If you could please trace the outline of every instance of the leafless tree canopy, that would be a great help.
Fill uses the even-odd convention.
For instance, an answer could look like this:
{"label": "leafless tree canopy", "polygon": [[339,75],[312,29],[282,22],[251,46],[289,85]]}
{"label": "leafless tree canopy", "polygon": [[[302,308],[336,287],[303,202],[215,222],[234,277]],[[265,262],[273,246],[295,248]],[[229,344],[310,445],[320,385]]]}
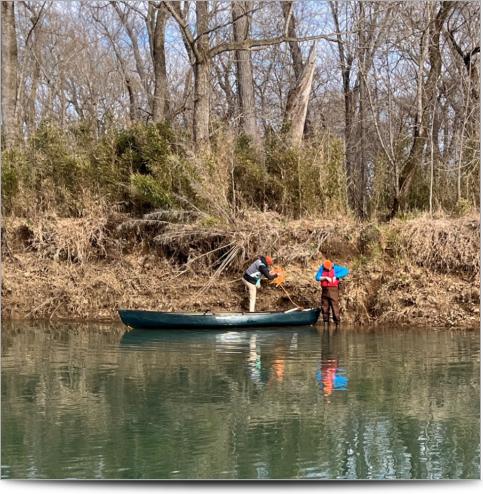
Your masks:
{"label": "leafless tree canopy", "polygon": [[[364,218],[381,211],[390,216],[414,206],[430,210],[460,203],[479,207],[480,61],[480,4],[475,1],[271,1],[244,0],[176,1],[29,1],[2,1],[2,132],[4,149],[26,146],[47,122],[64,132],[84,126],[98,142],[110,131],[151,124],[168,126],[187,152],[196,152],[195,156],[219,154],[219,134],[246,140],[255,151],[252,157],[269,176],[268,148],[276,143],[285,145],[292,161],[294,154],[327,143],[319,156],[314,150],[319,167],[329,170],[339,148],[343,181],[334,179],[331,188],[343,188],[343,206]],[[285,183],[295,173],[300,215],[303,211],[304,171],[300,153],[295,169],[287,166],[281,153],[275,177]],[[264,209],[272,196],[264,186],[260,196],[253,196],[251,204]],[[232,182],[238,180],[235,172],[247,164],[246,158],[227,172]],[[236,185],[225,191],[228,202],[236,200]]]}

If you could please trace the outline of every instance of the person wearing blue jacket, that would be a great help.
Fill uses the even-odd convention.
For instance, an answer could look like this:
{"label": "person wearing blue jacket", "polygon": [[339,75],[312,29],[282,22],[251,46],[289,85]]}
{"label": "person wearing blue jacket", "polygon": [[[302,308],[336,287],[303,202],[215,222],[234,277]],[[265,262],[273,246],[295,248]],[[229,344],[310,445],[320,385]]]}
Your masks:
{"label": "person wearing blue jacket", "polygon": [[340,280],[349,274],[349,269],[346,267],[338,265],[327,259],[319,268],[315,276],[316,281],[320,282],[322,288],[321,303],[321,309],[323,318],[324,326],[328,325],[331,313],[337,329],[340,323],[339,287]]}

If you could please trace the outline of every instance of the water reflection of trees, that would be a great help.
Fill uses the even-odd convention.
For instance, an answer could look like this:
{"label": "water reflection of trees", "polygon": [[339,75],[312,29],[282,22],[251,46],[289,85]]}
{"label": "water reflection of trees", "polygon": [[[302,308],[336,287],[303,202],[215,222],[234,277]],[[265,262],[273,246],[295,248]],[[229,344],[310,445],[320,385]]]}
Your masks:
{"label": "water reflection of trees", "polygon": [[[409,334],[389,332],[383,337],[369,333],[338,335],[327,341],[317,334],[306,332],[190,335],[168,334],[155,337],[108,330],[80,327],[17,329],[2,331],[2,437],[3,443],[2,464],[11,465],[8,475],[27,476],[33,467],[43,477],[88,476],[128,478],[255,478],[259,477],[280,478],[313,476],[327,478],[450,478],[479,476],[479,375],[478,350],[472,347],[478,339],[443,333],[420,332]],[[334,357],[348,371],[349,389],[324,396],[315,377],[326,354]],[[258,379],[251,372],[259,359]],[[474,362],[467,363],[469,353],[475,356]]]}

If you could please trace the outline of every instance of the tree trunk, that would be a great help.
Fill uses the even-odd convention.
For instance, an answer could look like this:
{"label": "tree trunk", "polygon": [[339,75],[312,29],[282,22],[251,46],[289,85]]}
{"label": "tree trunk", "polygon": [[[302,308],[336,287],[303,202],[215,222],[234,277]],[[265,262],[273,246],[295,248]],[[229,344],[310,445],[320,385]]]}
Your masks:
{"label": "tree trunk", "polygon": [[154,75],[154,88],[152,112],[154,122],[164,122],[169,108],[168,101],[168,90],[166,66],[165,45],[165,32],[167,17],[167,12],[161,5],[156,11],[156,21],[153,35],[152,52]]}
{"label": "tree trunk", "polygon": [[229,122],[236,114],[238,110],[238,102],[239,104],[238,96],[235,92],[232,87],[231,72],[229,67],[231,66],[231,59],[229,62],[229,66],[225,65],[221,60],[217,63],[212,65],[215,71],[219,85],[225,94],[227,105],[227,110],[224,119]]}
{"label": "tree trunk", "polygon": [[1,105],[3,130],[6,146],[10,147],[15,139],[16,133],[16,109],[17,87],[17,53],[16,30],[14,5],[14,1],[3,1],[1,5],[1,47],[2,51],[1,84]]}
{"label": "tree trunk", "polygon": [[315,44],[312,44],[307,62],[297,84],[289,93],[287,100],[286,109],[284,119],[284,125],[287,135],[287,141],[291,146],[296,147],[300,145],[302,141],[308,105],[312,84],[315,67]]}
{"label": "tree trunk", "polygon": [[209,86],[210,82],[209,78],[210,68],[208,60],[200,62],[195,62],[194,69],[194,77],[195,81],[194,96],[193,134],[196,147],[200,150],[208,150],[210,146],[209,141]]}
{"label": "tree trunk", "polygon": [[[303,72],[304,66],[302,53],[300,48],[300,44],[296,41],[288,41],[292,60],[292,65],[296,82],[299,80]],[[295,16],[293,10],[295,5],[293,1],[287,1],[283,0],[281,3],[284,19],[287,24],[287,33],[289,37],[293,39],[297,37]],[[308,136],[313,129],[310,113],[308,108],[304,126],[304,134]]]}
{"label": "tree trunk", "polygon": [[210,147],[209,138],[210,95],[210,68],[209,39],[207,34],[202,34],[208,31],[208,2],[201,1],[196,3],[196,21],[198,38],[196,41],[197,53],[194,65],[194,103],[193,126],[193,135],[196,148],[200,151],[209,151]]}
{"label": "tree trunk", "polygon": [[[429,28],[428,51],[430,67],[428,78],[425,82],[419,81],[418,96],[418,110],[415,120],[413,141],[409,155],[404,164],[399,178],[398,189],[394,202],[393,209],[391,215],[394,216],[402,208],[404,208],[417,167],[421,162],[428,137],[432,138],[429,131],[429,121],[430,115],[434,106],[434,101],[437,95],[437,85],[441,72],[442,62],[440,48],[440,37],[443,26],[451,11],[454,5],[449,0],[442,3],[436,17],[431,21]],[[426,34],[424,32],[422,41],[421,54],[425,53],[424,41]],[[419,63],[424,64],[424,59]],[[422,70],[422,64],[419,69]]]}
{"label": "tree trunk", "polygon": [[366,111],[365,104],[367,97],[367,87],[366,83],[367,71],[367,64],[369,41],[367,34],[369,30],[366,21],[366,14],[364,2],[358,3],[359,15],[358,40],[358,65],[359,99],[359,113],[358,117],[359,135],[359,150],[358,148],[359,174],[357,185],[358,189],[357,194],[358,198],[357,205],[357,213],[359,218],[364,219],[367,215],[367,176],[366,169],[367,165],[366,160],[366,126],[365,121]]}
{"label": "tree trunk", "polygon": [[129,77],[125,74],[124,79],[125,83],[128,94],[129,100],[129,116],[131,123],[136,122],[138,114],[137,107],[137,103],[136,94],[131,81]]}
{"label": "tree trunk", "polygon": [[[260,138],[256,123],[255,100],[253,80],[253,71],[250,51],[244,50],[236,50],[238,97],[242,120],[242,124],[244,132],[252,141],[257,149],[260,145]],[[233,28],[235,41],[239,42],[247,39],[249,35],[250,24],[248,14],[252,3],[247,1],[237,0],[232,3]]]}
{"label": "tree trunk", "polygon": [[136,67],[141,83],[142,88],[143,88],[151,108],[152,108],[152,98],[149,92],[149,87],[143,61],[140,50],[137,36],[126,15],[120,7],[117,1],[111,1],[110,3],[116,11],[117,14],[129,37],[133,51]]}
{"label": "tree trunk", "polygon": [[343,92],[344,100],[344,136],[345,158],[345,165],[347,181],[347,189],[349,206],[353,211],[356,205],[355,192],[354,167],[353,164],[353,131],[352,133],[353,123],[354,93],[351,89],[350,85],[351,67],[344,67],[342,70]]}
{"label": "tree trunk", "polygon": [[[22,122],[25,127],[25,135],[30,135],[35,131],[36,123],[36,109],[37,93],[41,76],[42,42],[38,30],[41,24],[41,20],[44,10],[42,6],[39,10],[27,3],[25,5],[32,15],[30,17],[31,26],[25,39],[25,54],[23,66],[19,71],[18,78],[17,103],[17,112],[16,119],[17,123]],[[30,69],[31,78],[30,89],[27,95],[27,88],[25,82],[25,70]],[[31,51],[31,66],[27,61],[27,52]]]}
{"label": "tree trunk", "polygon": [[[304,68],[303,59],[299,43],[295,41],[288,42],[290,50],[293,64],[293,68],[296,80],[298,80],[302,73]],[[289,21],[288,22],[288,28],[287,33],[290,38],[297,38],[295,19],[293,11],[294,5],[294,1],[282,1],[281,4],[285,22]]]}
{"label": "tree trunk", "polygon": [[359,92],[359,157],[358,155],[359,163],[358,200],[358,211],[357,211],[359,218],[364,219],[367,215],[367,192],[366,155],[365,151],[366,141],[365,114],[366,111],[365,106],[366,91],[365,76],[361,74]]}
{"label": "tree trunk", "polygon": [[354,91],[351,87],[350,83],[353,61],[353,56],[349,53],[342,37],[339,19],[338,2],[330,2],[330,7],[336,30],[337,44],[343,89],[344,105],[344,144],[345,166],[347,185],[347,189],[348,205],[351,210],[355,211],[357,207],[356,186],[354,160],[353,125],[354,117]]}
{"label": "tree trunk", "polygon": [[37,98],[37,94],[40,78],[40,50],[38,50],[36,45],[37,41],[36,38],[33,38],[32,47],[32,52],[34,53],[34,57],[32,71],[32,77],[30,93],[26,102],[25,120],[27,131],[31,134],[34,132],[36,124],[35,120],[36,112],[35,105]]}

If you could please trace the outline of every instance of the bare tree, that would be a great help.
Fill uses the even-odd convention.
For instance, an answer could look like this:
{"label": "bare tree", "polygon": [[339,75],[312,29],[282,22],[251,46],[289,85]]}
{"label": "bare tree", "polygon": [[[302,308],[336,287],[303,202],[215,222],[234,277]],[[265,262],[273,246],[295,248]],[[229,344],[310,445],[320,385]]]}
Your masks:
{"label": "bare tree", "polygon": [[151,1],[148,5],[147,23],[151,49],[153,65],[154,81],[154,90],[152,108],[152,117],[154,122],[163,122],[169,110],[168,97],[168,88],[166,66],[165,43],[165,38],[166,22],[168,17],[168,13],[163,5],[155,6]]}
{"label": "bare tree", "polygon": [[17,46],[16,33],[15,10],[15,2],[11,1],[3,1],[1,5],[1,34],[2,64],[1,73],[2,83],[1,88],[2,124],[6,146],[10,146],[13,142],[17,133],[16,118],[17,88]]}
{"label": "bare tree", "polygon": [[310,94],[315,67],[315,44],[313,44],[310,50],[308,59],[297,81],[296,85],[289,93],[286,106],[284,127],[287,133],[287,140],[290,146],[296,147],[300,145],[302,141]]}
{"label": "bare tree", "polygon": [[[2,2],[2,130],[8,147],[19,135],[28,143],[43,121],[57,127],[60,133],[79,127],[96,139],[110,129],[123,127],[132,122],[168,122],[182,145],[209,152],[211,134],[223,135],[228,126],[238,126],[258,147],[261,159],[281,143],[299,147],[310,121],[312,135],[321,136],[331,151],[321,154],[320,171],[332,170],[347,179],[337,182],[343,191],[339,196],[358,217],[390,215],[411,208],[455,208],[454,204],[479,203],[480,57],[480,5],[476,2],[425,1],[421,2],[340,1],[324,2],[258,2],[254,0],[214,1],[98,1],[78,0],[62,3],[49,0],[28,0],[20,2]],[[273,205],[256,203],[262,199],[250,198],[254,206],[277,208],[278,185],[273,180]],[[264,173],[275,176],[287,163],[268,164]],[[300,178],[312,176],[302,168],[313,166],[300,154]],[[232,152],[232,169],[243,176],[236,152]],[[262,147],[262,126],[274,147]],[[319,40],[316,56],[309,42]],[[299,213],[305,210],[299,193]]]}
{"label": "bare tree", "polygon": [[143,88],[151,109],[153,108],[152,96],[149,87],[148,77],[138,41],[138,37],[132,24],[131,19],[129,14],[130,10],[129,5],[123,10],[120,5],[121,2],[117,1],[111,1],[110,3],[116,12],[129,38],[131,45],[137,71]]}
{"label": "bare tree", "polygon": [[[454,7],[453,2],[443,1],[436,15],[431,20],[421,39],[421,55],[417,89],[417,110],[414,120],[414,132],[412,145],[408,156],[401,169],[398,184],[398,189],[395,196],[392,214],[395,215],[404,204],[409,193],[418,163],[421,162],[429,133],[429,125],[431,113],[437,93],[437,84],[440,77],[442,64],[440,46],[440,37],[445,22]],[[431,67],[427,79],[423,81],[423,66],[427,58]]]}
{"label": "bare tree", "polygon": [[246,38],[242,40],[222,41],[210,47],[209,34],[219,29],[220,25],[209,28],[210,14],[208,7],[210,2],[196,2],[196,36],[192,31],[188,21],[189,5],[185,2],[170,2],[164,1],[164,5],[179,25],[194,70],[194,100],[193,133],[196,147],[209,149],[209,113],[210,87],[209,78],[211,61],[217,56],[228,51],[247,51],[259,49],[287,42],[311,41],[321,39],[332,39],[326,34],[316,34],[299,38],[292,38],[287,34],[288,24],[284,24],[283,32],[279,35],[261,38]]}
{"label": "bare tree", "polygon": [[[242,50],[235,50],[237,69],[237,85],[239,106],[241,113],[243,129],[246,135],[250,137],[257,149],[260,145],[260,135],[257,128],[255,106],[255,96],[254,92],[252,64],[250,51]],[[233,27],[234,39],[237,42],[242,42],[249,38],[250,22],[250,11],[254,2],[235,0],[232,4]]]}
{"label": "bare tree", "polygon": [[343,37],[343,32],[341,27],[340,12],[341,5],[335,1],[330,1],[330,7],[336,31],[339,61],[339,65],[341,73],[344,104],[344,133],[345,155],[345,163],[347,179],[349,205],[352,209],[356,209],[356,183],[353,159],[354,150],[353,147],[353,125],[355,92],[356,88],[351,85],[351,81],[355,56],[353,49],[349,43]]}
{"label": "bare tree", "polygon": [[119,65],[128,95],[129,99],[129,117],[131,122],[136,122],[139,118],[139,106],[135,84],[128,68],[126,60],[120,49],[118,41],[114,37],[114,36],[110,31],[109,27],[106,22],[103,21],[99,15],[98,7],[92,11],[93,18],[102,28],[112,47]]}
{"label": "bare tree", "polygon": [[[294,12],[294,1],[282,1],[281,4],[285,22],[287,27],[287,33],[290,38],[295,39],[297,38],[295,17]],[[304,68],[303,58],[301,49],[299,43],[295,41],[289,41],[290,52],[291,54],[295,78],[297,81],[300,77]]]}
{"label": "bare tree", "polygon": [[[284,19],[286,26],[288,37],[293,40],[297,38],[296,19],[294,9],[296,4],[292,1],[287,1],[283,0],[281,3]],[[295,78],[294,86],[296,86],[300,79],[304,70],[304,65],[302,51],[299,42],[293,41],[288,42],[292,60],[292,65]],[[307,135],[312,127],[311,119],[308,106],[305,118],[304,127],[304,134]]]}
{"label": "bare tree", "polygon": [[25,93],[27,89],[24,84],[18,84],[18,99],[23,111],[22,119],[25,123],[27,131],[31,133],[35,130],[36,122],[36,110],[35,106],[41,77],[41,72],[42,54],[41,45],[42,41],[41,36],[42,21],[47,8],[47,2],[43,2],[40,6],[36,3],[24,2],[22,3],[30,13],[30,17],[31,27],[26,36],[24,60],[18,81],[23,82],[25,79],[24,74],[27,69],[28,64],[26,63],[27,53],[30,55],[32,65],[30,69],[31,73],[30,82],[30,89],[27,96]]}

